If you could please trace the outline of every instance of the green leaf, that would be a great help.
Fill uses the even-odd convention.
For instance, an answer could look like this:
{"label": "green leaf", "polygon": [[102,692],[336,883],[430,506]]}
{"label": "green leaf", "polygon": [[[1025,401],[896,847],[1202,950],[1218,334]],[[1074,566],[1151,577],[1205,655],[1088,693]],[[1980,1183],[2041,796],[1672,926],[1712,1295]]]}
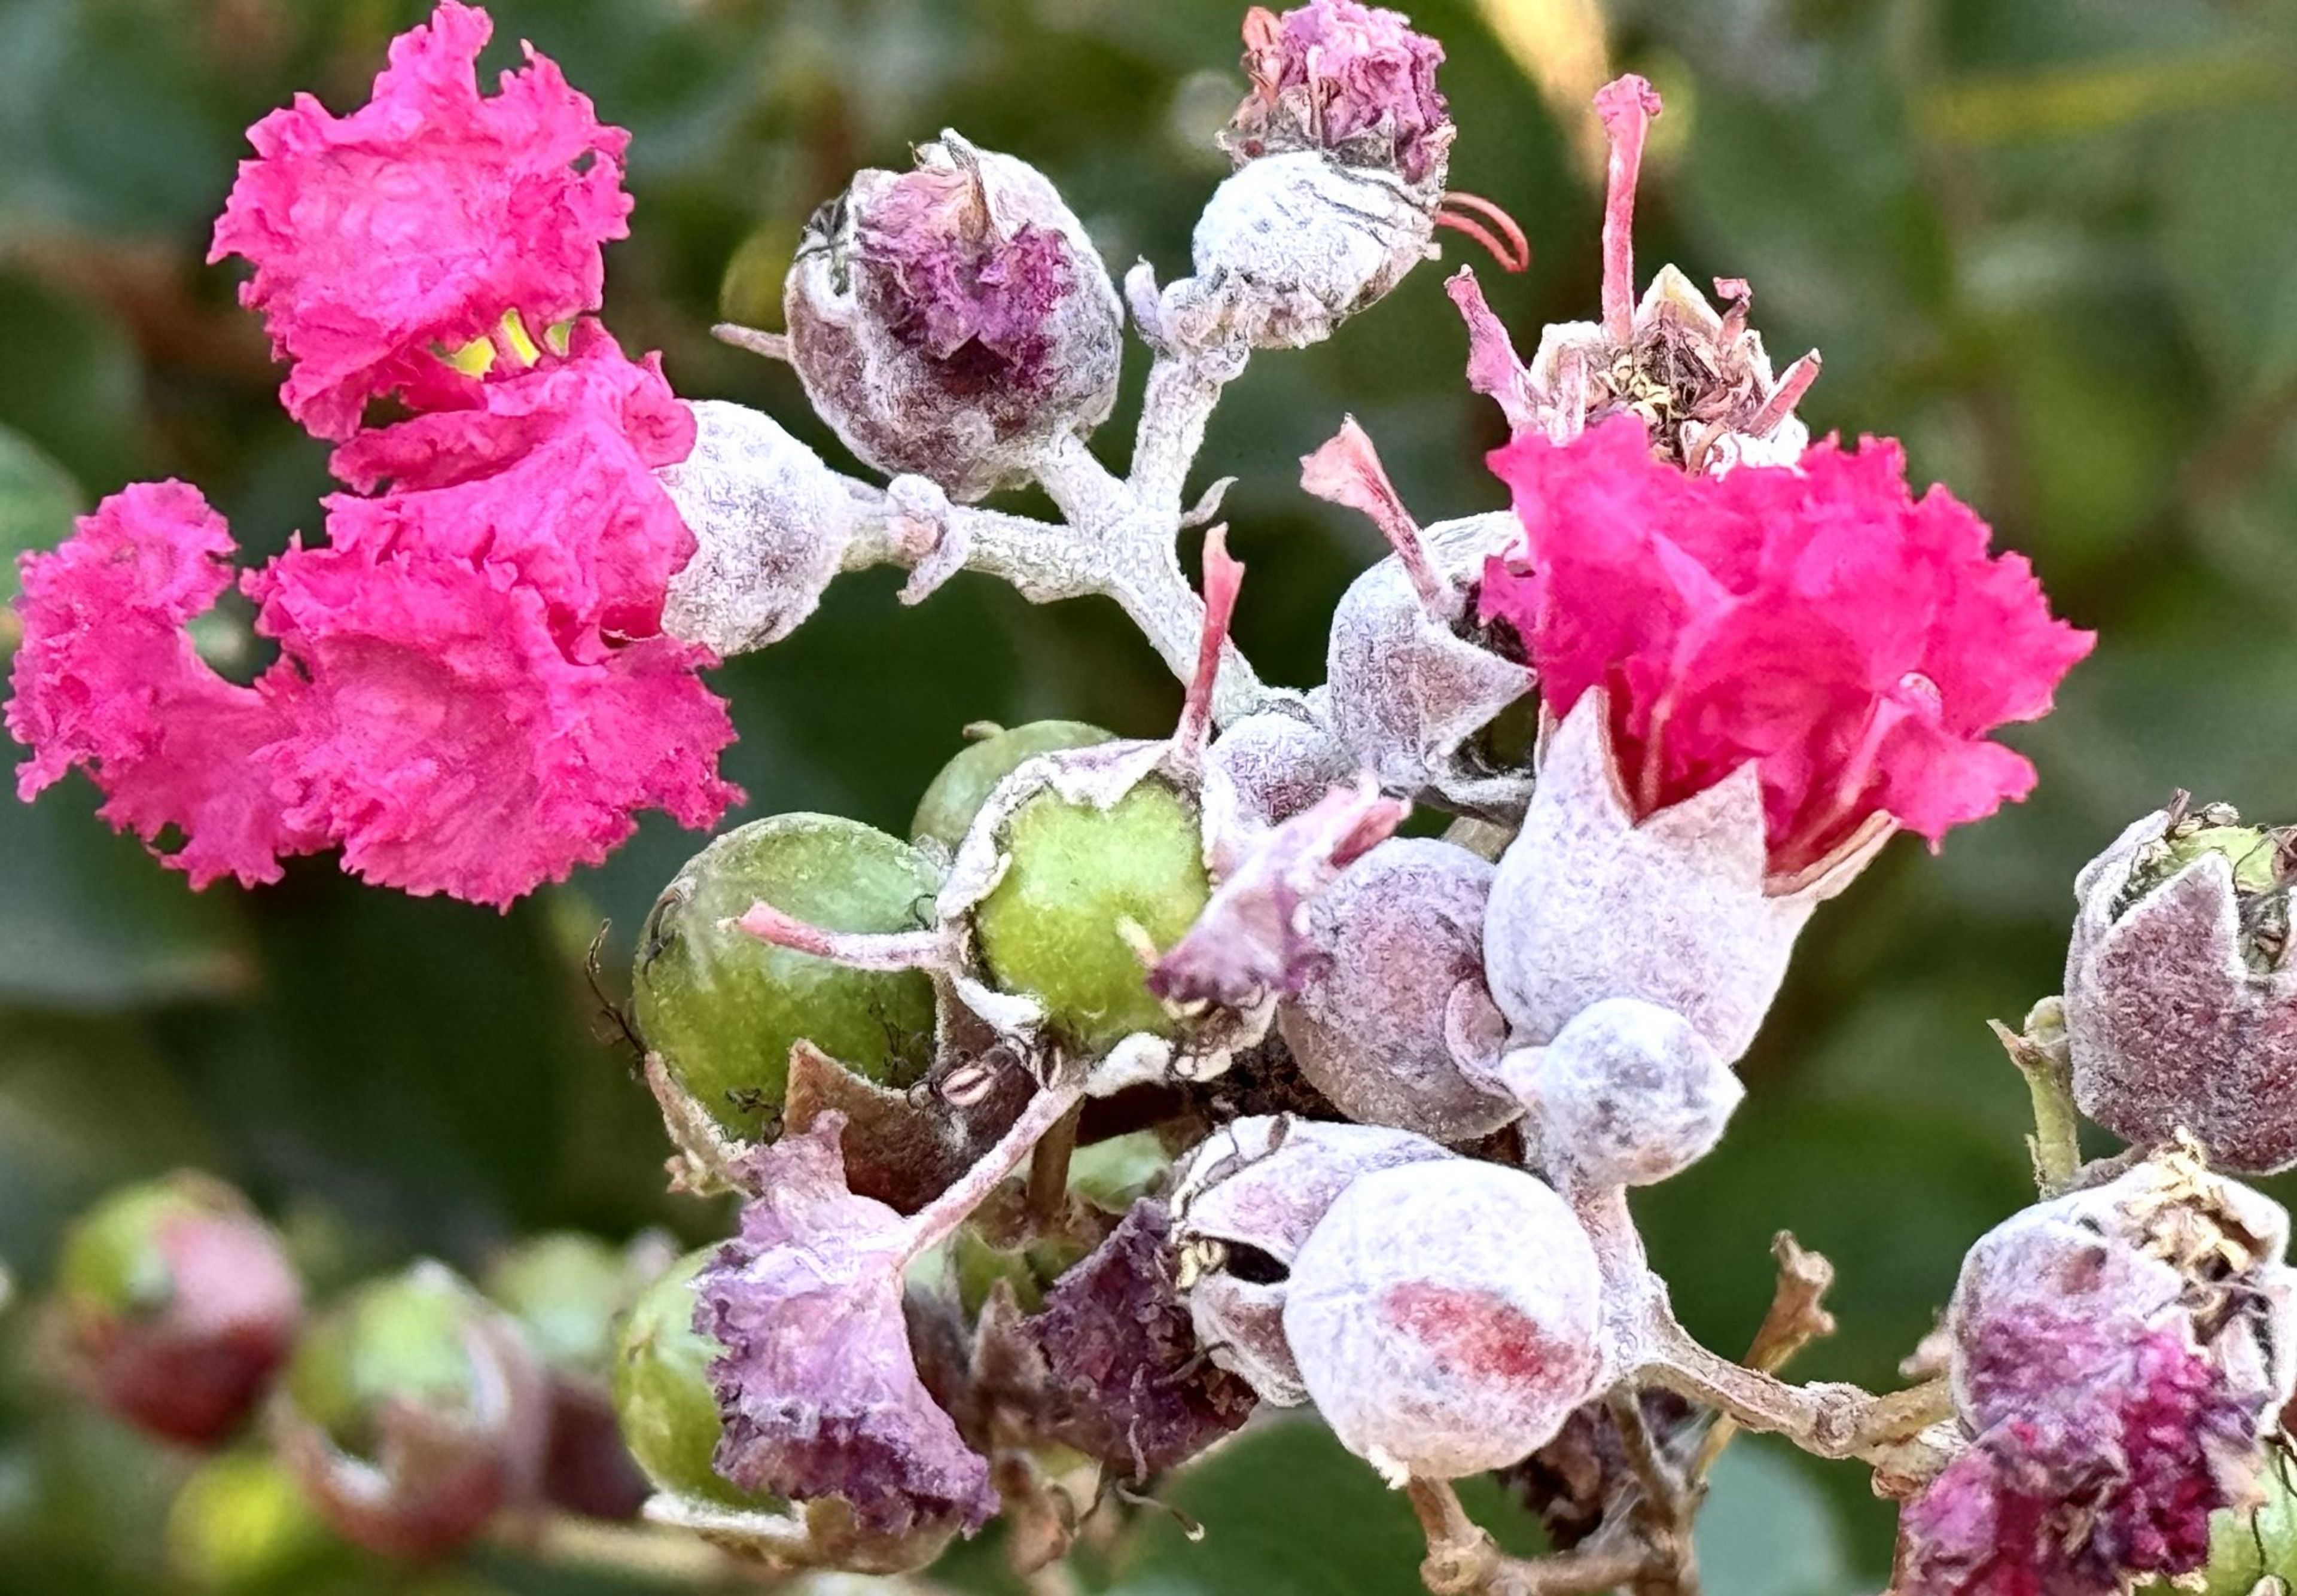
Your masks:
{"label": "green leaf", "polygon": [[[16,557],[23,552],[53,548],[70,531],[73,518],[86,508],[86,498],[69,473],[13,429],[0,424],[0,605],[12,599],[20,588]],[[12,617],[0,615],[0,646],[10,642],[14,622]]]}
{"label": "green leaf", "polygon": [[1741,1436],[1720,1459],[1710,1478],[1710,1492],[1697,1520],[1695,1538],[1703,1590],[1710,1596],[1846,1596],[1861,1584],[1853,1575],[1830,1503],[1790,1449],[1766,1437]]}

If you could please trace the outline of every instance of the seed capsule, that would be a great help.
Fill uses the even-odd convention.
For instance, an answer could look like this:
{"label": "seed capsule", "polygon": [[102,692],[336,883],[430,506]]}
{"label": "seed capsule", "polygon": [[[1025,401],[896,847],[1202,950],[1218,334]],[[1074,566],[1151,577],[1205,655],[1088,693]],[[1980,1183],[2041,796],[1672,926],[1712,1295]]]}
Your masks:
{"label": "seed capsule", "polygon": [[708,1246],[684,1255],[639,1297],[625,1321],[613,1356],[613,1398],[623,1440],[649,1480],[660,1491],[707,1503],[744,1510],[771,1508],[777,1499],[745,1491],[717,1473],[712,1462],[722,1436],[722,1423],[708,1371],[711,1362],[723,1355],[722,1345],[696,1328],[696,1276],[709,1265],[719,1248]]}

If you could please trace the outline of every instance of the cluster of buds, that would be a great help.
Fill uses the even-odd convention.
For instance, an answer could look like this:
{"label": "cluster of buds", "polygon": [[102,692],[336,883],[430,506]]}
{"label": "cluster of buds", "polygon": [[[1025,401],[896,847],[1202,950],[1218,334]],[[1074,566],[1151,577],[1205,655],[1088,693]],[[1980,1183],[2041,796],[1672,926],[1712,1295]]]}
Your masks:
{"label": "cluster of buds", "polygon": [[[1270,1407],[1313,1406],[1345,1445],[1413,1496],[1447,1589],[1482,1566],[1446,1482],[1571,1448],[1642,1469],[1578,1528],[1581,1588],[1658,1578],[1701,1491],[1638,1430],[1692,1403],[1888,1468],[1906,1509],[1903,1591],[2096,1592],[2201,1567],[2211,1512],[2241,1507],[2290,1378],[2285,1219],[2209,1170],[2291,1164],[2285,838],[2182,802],[2138,824],[2084,874],[2059,1033],[2029,1043],[2043,1077],[2141,1148],[2134,1168],[2079,1178],[1979,1245],[1949,1315],[1952,1419],[1926,1429],[1852,1387],[1792,1387],[1700,1349],[1673,1320],[1624,1201],[1713,1150],[1802,926],[1903,828],[1931,842],[2029,792],[2033,769],[1988,734],[2041,713],[2092,639],[2053,616],[2029,567],[1943,489],[1914,495],[1894,441],[1813,442],[1797,415],[1818,357],[1774,374],[1733,278],[1719,313],[1671,266],[1635,294],[1631,221],[1655,93],[1630,74],[1595,97],[1611,146],[1599,320],[1546,328],[1527,366],[1463,272],[1467,381],[1504,412],[1510,511],[1422,524],[1352,418],[1301,465],[1304,489],[1370,516],[1391,547],[1337,605],[1321,687],[1265,687],[1228,638],[1244,573],[1211,525],[1192,587],[1176,546],[1218,509],[1181,497],[1214,402],[1254,351],[1316,341],[1395,288],[1447,226],[1522,263],[1514,224],[1445,183],[1455,128],[1436,82],[1444,51],[1395,12],[1332,0],[1245,20],[1247,94],[1220,141],[1236,161],[1198,222],[1190,274],[1160,289],[1144,262],[1119,294],[1088,233],[1041,173],[946,131],[905,172],[864,171],[810,223],[786,284],[786,333],[721,332],[792,363],[816,412],[883,484],[845,476],[766,415],[681,399],[596,323],[624,144],[539,55],[484,97],[472,70],[484,15],[445,0],[347,118],[302,101],[260,124],[216,243],[251,261],[298,419],[338,444],[326,542],[243,577],[282,661],[248,687],[209,670],[184,629],[231,580],[222,525],[182,483],[129,488],[28,567],[10,728],[32,748],[26,794],[84,765],[119,827],[184,839],[169,863],[253,883],[329,844],[375,882],[499,905],[604,853],[647,805],[707,827],[737,797],[713,769],[731,726],[696,672],[789,633],[842,569],[902,564],[913,603],[960,567],[1000,575],[1030,598],[1114,597],[1185,684],[1170,736],[1128,738],[1069,721],[984,729],[923,794],[906,838],[826,814],[756,819],[714,839],[666,886],[638,941],[628,1020],[674,1144],[673,1186],[743,1198],[738,1234],[677,1262],[537,1253],[476,1290],[432,1266],[366,1287],[299,1332],[300,1296],[267,1231],[231,1203],[177,1188],[91,1227],[69,1290],[74,1351],[94,1389],[142,1424],[198,1443],[226,1432],[280,1367],[274,1434],[330,1519],[366,1544],[429,1556],[547,1498],[601,1519],[632,1512],[778,1566],[911,1571],[1001,1513],[1025,1566],[1059,1556],[1084,1504],[1153,1480]],[[1084,447],[1114,403],[1128,313],[1152,356],[1139,437],[1123,477]],[[1145,1130],[1154,1155],[1118,1189],[1094,1174],[1102,1154]],[[1033,481],[1059,512],[1038,521],[976,502]],[[1397,835],[1415,806],[1454,818],[1444,836]]]}

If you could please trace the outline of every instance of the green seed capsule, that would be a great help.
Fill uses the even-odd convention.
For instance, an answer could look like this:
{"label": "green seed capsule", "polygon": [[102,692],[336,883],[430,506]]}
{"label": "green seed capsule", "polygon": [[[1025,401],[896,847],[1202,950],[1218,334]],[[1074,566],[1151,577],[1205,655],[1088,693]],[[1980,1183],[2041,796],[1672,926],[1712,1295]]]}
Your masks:
{"label": "green seed capsule", "polygon": [[953,851],[995,787],[1017,767],[1035,755],[1110,741],[1112,733],[1081,721],[1048,720],[1000,731],[961,750],[947,762],[926,790],[910,826],[912,837],[936,839]]}
{"label": "green seed capsule", "polygon": [[665,1493],[737,1509],[771,1508],[775,1500],[745,1492],[715,1472],[712,1462],[722,1428],[707,1366],[722,1352],[716,1341],[695,1329],[696,1279],[718,1250],[707,1246],[686,1255],[638,1298],[623,1327],[615,1360],[614,1402],[625,1444],[654,1485]]}
{"label": "green seed capsule", "polygon": [[757,1139],[783,1106],[790,1047],[805,1039],[860,1076],[897,1088],[913,1083],[931,1064],[934,1016],[933,984],[921,972],[875,973],[851,970],[822,958],[768,945],[727,924],[761,901],[811,924],[842,932],[899,932],[926,925],[938,882],[932,864],[908,844],[860,823],[828,815],[794,814],[753,822],[715,840],[687,865],[658,901],[641,934],[634,979],[636,1024],[647,1046],[661,1055],[671,1076],[730,1134]]}
{"label": "green seed capsule", "polygon": [[1172,788],[1155,777],[1140,781],[1107,810],[1070,803],[1046,791],[1023,802],[1006,823],[1002,841],[1010,862],[1001,880],[974,911],[981,954],[992,978],[1002,990],[1032,995],[1044,1006],[1049,1028],[1079,1049],[1099,1051],[1136,1032],[1171,1034],[1172,1018],[1147,986],[1144,955],[1171,948],[1196,920],[1210,893],[1197,814]]}
{"label": "green seed capsule", "polygon": [[318,1320],[301,1342],[285,1372],[285,1388],[300,1416],[322,1429],[337,1448],[353,1456],[373,1458],[379,1445],[383,1411],[396,1403],[458,1420],[475,1410],[477,1385],[486,1378],[474,1359],[470,1329],[474,1303],[449,1276],[424,1271],[369,1283]]}

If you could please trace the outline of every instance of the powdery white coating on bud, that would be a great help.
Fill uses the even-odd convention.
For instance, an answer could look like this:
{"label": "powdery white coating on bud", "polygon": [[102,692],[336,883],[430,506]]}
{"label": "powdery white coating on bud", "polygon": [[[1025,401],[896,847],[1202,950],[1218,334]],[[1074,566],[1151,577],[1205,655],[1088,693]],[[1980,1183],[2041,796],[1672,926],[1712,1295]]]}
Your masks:
{"label": "powdery white coating on bud", "polygon": [[1818,903],[1846,887],[1886,839],[1875,835],[1799,891],[1774,896],[1766,893],[1764,806],[1755,766],[1743,766],[1717,784],[1638,823],[1633,819],[1612,754],[1604,692],[1587,692],[1550,736],[1523,827],[1499,861],[1486,923],[1486,964],[1494,998],[1511,1022],[1519,1047],[1552,1041],[1580,1011],[1606,998],[1634,998],[1672,1010],[1697,1027],[1727,1064],[1744,1055],[1779,987],[1796,937]]}
{"label": "powdery white coating on bud", "polygon": [[1180,1284],[1187,1298],[1197,1339],[1217,1364],[1244,1378],[1264,1402],[1296,1406],[1308,1398],[1286,1338],[1282,1319],[1290,1268],[1314,1228],[1349,1183],[1371,1172],[1452,1156],[1428,1139],[1386,1128],[1306,1121],[1279,1115],[1239,1118],[1202,1142],[1175,1171],[1172,1235],[1180,1251]]}
{"label": "powdery white coating on bud", "polygon": [[[1326,663],[1332,725],[1344,744],[1388,787],[1458,811],[1507,822],[1521,813],[1530,783],[1527,772],[1491,769],[1470,746],[1478,733],[1533,688],[1534,674],[1524,663],[1495,653],[1460,629],[1470,622],[1432,616],[1403,560],[1393,554],[1363,573],[1344,595],[1334,613]],[[1464,594],[1480,575],[1486,561],[1519,542],[1519,527],[1510,515],[1493,514],[1435,523],[1420,531],[1422,546],[1436,574]]]}
{"label": "powdery white coating on bud", "polygon": [[792,360],[816,409],[860,457],[890,475],[910,472],[931,479],[961,502],[1026,477],[1033,463],[1064,435],[1088,433],[1113,407],[1121,358],[1122,314],[1114,285],[1082,225],[1042,174],[1013,157],[980,151],[951,132],[918,149],[914,172],[860,171],[842,201],[817,215],[794,260],[784,291]]}
{"label": "powdery white coating on bud", "polygon": [[1251,160],[1222,183],[1200,216],[1192,238],[1193,276],[1168,284],[1158,305],[1158,333],[1166,340],[1191,349],[1241,342],[1257,348],[1298,348],[1323,341],[1346,317],[1371,306],[1429,252],[1439,186],[1412,185],[1387,171],[1346,165],[1321,151],[1303,150]]}
{"label": "powdery white coating on bud", "polygon": [[725,656],[770,645],[786,635],[814,611],[855,531],[856,507],[842,483],[815,453],[762,412],[726,401],[693,402],[698,440],[687,459],[656,473],[697,542],[696,553],[671,580],[662,617],[664,631]]}
{"label": "powdery white coating on bud", "polygon": [[1948,1315],[1955,1402],[1971,1444],[1904,1511],[1896,1589],[1918,1596],[2014,1590],[2096,1596],[2126,1591],[2136,1575],[2192,1575],[2208,1561],[2211,1512],[2255,1502],[2268,1433],[2290,1392],[2291,1275],[2284,1262],[2289,1222],[2278,1205],[2209,1172],[2190,1148],[2145,1163],[2115,1181],[2036,1206],[2000,1226],[1972,1249]]}
{"label": "powdery white coating on bud", "polygon": [[1473,1076],[1495,1060],[1506,1024],[1491,1000],[1483,974],[1483,922],[1494,868],[1473,852],[1434,839],[1398,838],[1384,843],[1343,871],[1309,911],[1307,938],[1315,953],[1299,991],[1278,1007],[1278,1025],[1303,1074],[1341,1111],[1358,1122],[1402,1128],[1451,1144],[1487,1135],[1518,1116],[1519,1106]]}
{"label": "powdery white coating on bud", "polygon": [[1366,1174],[1344,1191],[1300,1250],[1284,1312],[1284,1329],[1313,1401],[1342,1443],[1399,1485],[1409,1476],[1450,1479],[1509,1465],[1548,1442],[1602,1383],[1601,1271],[1592,1244],[1565,1203],[1537,1178],[1519,1170],[1470,1160],[1451,1160]]}
{"label": "powdery white coating on bud", "polygon": [[1278,699],[1268,708],[1239,719],[1214,739],[1206,753],[1207,767],[1221,772],[1235,797],[1237,822],[1247,826],[1274,826],[1306,810],[1333,786],[1349,782],[1359,772],[1359,762],[1307,703]]}
{"label": "powdery white coating on bud", "polygon": [[1567,1023],[1550,1043],[1509,1055],[1497,1072],[1535,1123],[1540,1163],[1551,1176],[1570,1186],[1591,1188],[1656,1184],[1679,1172],[1712,1151],[1745,1091],[1707,1036],[1675,1012],[1634,998],[1611,998],[1590,1005]]}
{"label": "powdery white coating on bud", "polygon": [[2238,890],[2234,859],[2208,850],[2130,902],[2131,874],[2159,849],[2172,820],[2166,810],[2137,821],[2080,873],[2075,887],[2079,908],[2069,949],[2063,1001],[2077,1101],[2087,1116],[2134,1143],[2149,1146],[2189,1131],[2227,1167],[2254,1172],[2280,1171],[2297,1162],[2297,967],[2283,960],[2278,947],[2260,948],[2254,909],[2273,908],[2271,897]]}

